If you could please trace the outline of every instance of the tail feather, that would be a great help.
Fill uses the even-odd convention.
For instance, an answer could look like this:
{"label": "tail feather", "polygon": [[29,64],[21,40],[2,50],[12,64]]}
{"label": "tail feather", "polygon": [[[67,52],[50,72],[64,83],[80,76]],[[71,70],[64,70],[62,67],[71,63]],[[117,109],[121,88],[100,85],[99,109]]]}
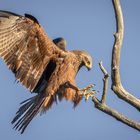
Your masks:
{"label": "tail feather", "polygon": [[[20,103],[22,106],[19,108],[19,110],[16,112],[16,115],[13,120],[12,123],[15,123],[18,118],[21,117],[23,113],[24,114],[24,112],[26,112],[30,106],[33,104],[33,98],[35,98],[35,97],[30,98],[22,102],[22,103]],[[30,102],[27,102],[28,101],[30,100]],[[22,105],[23,103],[24,105]],[[32,103],[31,100],[32,100]],[[26,102],[27,102],[27,103]],[[24,103],[25,103],[25,104]]]}
{"label": "tail feather", "polygon": [[[14,124],[13,130],[14,129],[20,131],[21,131],[21,135],[25,130],[26,128],[35,116],[40,112],[42,114],[48,110],[52,105],[55,102],[57,102],[57,98],[56,95],[47,96],[41,95],[43,94],[39,94],[26,100],[21,103],[21,107],[19,109],[16,113],[16,115],[13,119],[11,123]],[[68,91],[61,94],[57,97],[61,99],[64,98],[73,102],[74,104],[74,108],[78,105],[82,98],[82,95],[80,93],[76,93],[72,91],[70,92],[68,92]],[[65,94],[67,93],[71,94],[69,95]]]}
{"label": "tail feather", "polygon": [[46,98],[43,106],[45,107],[41,108],[40,109],[41,115],[45,113],[46,113],[47,110],[51,108],[52,105],[55,101],[57,104],[57,100],[55,96],[56,95],[52,96],[54,95],[50,96],[49,96]]}
{"label": "tail feather", "polygon": [[37,95],[33,97],[22,102],[21,105],[22,105],[17,112],[15,117],[13,119],[11,123],[14,124],[15,124],[13,128],[16,130],[21,131],[21,135],[25,130],[26,128],[34,117],[41,111],[45,108],[45,110],[49,109],[49,108],[52,104],[53,103],[52,98],[51,99],[49,95],[48,97],[43,96]]}
{"label": "tail feather", "polygon": [[19,128],[19,131],[22,130],[21,133],[23,133],[26,128],[31,121],[38,112],[40,107],[41,107],[42,103],[39,103],[41,104],[36,107],[32,106],[27,113],[23,118],[22,122],[19,124],[21,124]]}
{"label": "tail feather", "polygon": [[[27,100],[23,101],[22,103],[20,103],[22,105],[16,113],[16,116],[14,118],[11,123],[14,124],[29,109],[29,107],[31,107],[31,105],[33,104],[34,100],[33,100],[33,97]],[[27,101],[28,101],[28,102]],[[25,104],[24,104],[25,103]],[[23,105],[22,104],[23,104]]]}

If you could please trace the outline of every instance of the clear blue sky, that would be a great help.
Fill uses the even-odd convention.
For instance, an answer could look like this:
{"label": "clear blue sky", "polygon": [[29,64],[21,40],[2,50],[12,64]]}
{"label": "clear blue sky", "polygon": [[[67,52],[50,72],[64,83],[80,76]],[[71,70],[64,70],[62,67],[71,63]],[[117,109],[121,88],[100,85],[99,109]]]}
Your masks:
{"label": "clear blue sky", "polygon": [[[43,0],[39,1],[35,0],[26,0],[22,1],[16,0],[0,0],[0,9],[7,10],[21,14],[28,13],[35,16],[51,38],[54,38],[62,36],[67,40],[68,44],[67,48],[70,50],[76,49],[88,51],[93,56],[94,68],[89,72],[84,68],[80,71],[77,77],[77,82],[79,87],[83,87],[92,82],[96,83],[96,89],[100,91],[96,96],[100,97],[102,89],[102,74],[98,67],[98,63],[101,59],[110,74],[110,67],[111,51],[114,40],[113,34],[115,31],[115,21],[114,12],[111,0]],[[133,129],[119,122],[107,115],[95,109],[91,99],[86,102],[83,100],[79,106],[74,111],[72,108],[72,104],[65,101],[53,106],[45,115],[40,116],[38,115],[31,123],[23,135],[21,135],[16,131],[13,130],[10,123],[16,112],[19,107],[19,103],[31,96],[27,90],[19,84],[14,84],[14,75],[8,70],[3,61],[0,61],[0,86],[1,90],[0,97],[0,139],[7,140],[40,140],[86,140],[84,139],[91,140],[95,139],[102,140],[112,139],[115,140],[121,139],[132,140],[140,140],[140,133]],[[139,61],[140,57],[139,53],[140,51],[140,14],[140,0],[121,0],[124,15],[125,25],[125,34],[121,57],[121,69],[122,83],[127,90],[133,93],[136,97],[140,98],[140,79],[139,75],[140,65]],[[108,89],[107,104],[110,106],[140,122],[140,114],[137,110],[120,100]]]}

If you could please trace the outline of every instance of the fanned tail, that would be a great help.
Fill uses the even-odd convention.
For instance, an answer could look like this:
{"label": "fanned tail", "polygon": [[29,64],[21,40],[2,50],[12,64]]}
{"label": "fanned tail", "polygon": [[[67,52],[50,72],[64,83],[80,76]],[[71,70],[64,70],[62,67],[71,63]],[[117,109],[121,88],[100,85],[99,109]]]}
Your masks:
{"label": "fanned tail", "polygon": [[21,135],[25,130],[26,128],[34,117],[40,112],[44,111],[44,109],[47,110],[50,108],[53,102],[53,97],[49,96],[45,97],[46,96],[37,95],[33,97],[26,100],[21,103],[22,106],[21,106],[17,112],[15,117],[13,119],[11,123],[14,124],[15,124],[13,128],[16,130],[21,131]]}

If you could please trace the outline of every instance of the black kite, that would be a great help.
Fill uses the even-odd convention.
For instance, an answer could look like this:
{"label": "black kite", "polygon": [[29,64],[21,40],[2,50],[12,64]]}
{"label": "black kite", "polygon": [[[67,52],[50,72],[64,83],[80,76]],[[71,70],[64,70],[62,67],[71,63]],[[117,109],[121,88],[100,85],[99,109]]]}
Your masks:
{"label": "black kite", "polygon": [[86,66],[90,70],[92,66],[92,59],[90,55],[84,51],[76,51],[78,50],[70,51],[66,51],[65,47],[66,43],[63,38],[59,38],[52,41],[47,35],[35,17],[31,16],[32,15],[25,14],[25,16],[18,15],[10,12],[4,11],[0,11],[0,55],[1,57],[7,65],[10,70],[15,74],[16,79],[22,83],[26,88],[30,90],[31,93],[35,93],[37,95],[23,102],[12,122],[12,124],[15,123],[14,129],[17,129],[23,133],[25,129],[32,119],[36,115],[40,112],[43,112],[49,109],[52,105],[57,99],[61,100],[64,98],[73,102],[75,107],[80,101],[82,96],[77,87],[75,82],[75,78],[77,73],[82,66]]}

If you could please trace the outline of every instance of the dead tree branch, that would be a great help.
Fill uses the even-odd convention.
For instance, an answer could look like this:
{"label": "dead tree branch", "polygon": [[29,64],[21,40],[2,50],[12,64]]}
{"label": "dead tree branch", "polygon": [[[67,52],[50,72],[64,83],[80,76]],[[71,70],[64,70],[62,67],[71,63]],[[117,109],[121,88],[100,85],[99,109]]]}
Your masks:
{"label": "dead tree branch", "polygon": [[99,64],[100,68],[104,75],[103,82],[103,91],[101,101],[100,101],[95,97],[93,95],[92,100],[93,101],[96,108],[111,116],[115,118],[119,121],[139,131],[140,131],[140,124],[130,119],[122,114],[111,108],[106,105],[105,102],[107,90],[108,85],[108,81],[109,75],[104,67],[103,66],[101,61]]}
{"label": "dead tree branch", "polygon": [[[117,30],[117,31],[114,36],[115,36],[115,40],[112,52],[112,64],[111,68],[112,74],[112,89],[117,96],[123,100],[127,102],[139,110],[140,110],[140,100],[135,97],[128,92],[124,89],[121,83],[120,72],[120,53],[122,45],[123,39],[124,30],[123,17],[120,2],[119,0],[112,0],[113,2],[114,7],[116,16]],[[95,108],[96,108],[109,115],[115,118],[119,121],[139,131],[140,131],[140,123],[133,121],[135,120],[130,119],[117,111],[107,106],[105,102],[106,100],[107,89],[108,85],[108,81],[109,75],[105,68],[103,66],[101,61],[99,64],[99,66],[101,70],[104,75],[103,82],[103,91],[102,95],[101,100],[97,99],[94,95],[92,98],[93,103],[94,101]]]}
{"label": "dead tree branch", "polygon": [[127,102],[136,108],[140,111],[140,100],[135,97],[130,93],[124,89],[121,82],[120,71],[120,55],[123,39],[124,29],[123,16],[120,3],[119,0],[113,0],[113,3],[116,16],[117,31],[114,36],[115,36],[115,40],[112,52],[112,64],[111,68],[112,74],[112,89],[117,96],[123,100]]}
{"label": "dead tree branch", "polygon": [[109,107],[105,104],[102,104],[97,98],[93,96],[92,99],[92,100],[94,103],[96,108],[111,116],[115,118],[119,121],[139,131],[140,131],[140,124],[128,118],[122,114],[113,109]]}

